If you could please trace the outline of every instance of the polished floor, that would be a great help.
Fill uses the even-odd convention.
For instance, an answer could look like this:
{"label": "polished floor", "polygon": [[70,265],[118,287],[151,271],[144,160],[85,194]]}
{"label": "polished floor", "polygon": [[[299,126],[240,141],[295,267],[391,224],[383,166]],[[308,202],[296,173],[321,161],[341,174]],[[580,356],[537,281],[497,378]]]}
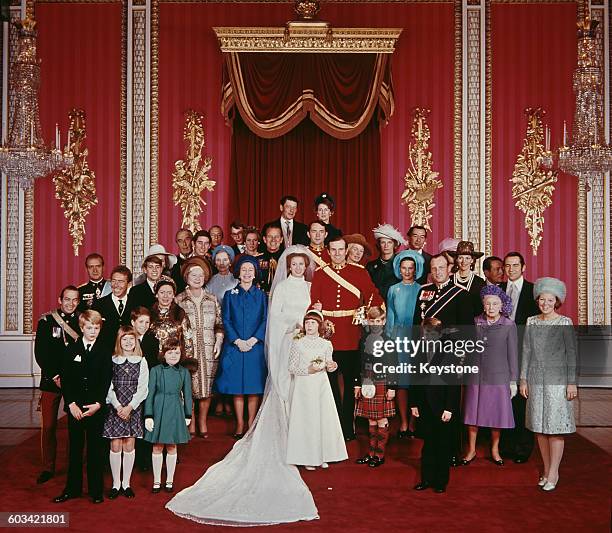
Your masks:
{"label": "polished floor", "polygon": [[[34,389],[0,389],[0,454],[6,450],[19,444],[38,433],[40,424],[40,413],[37,409],[39,397],[39,391]],[[579,390],[579,397],[576,401],[576,418],[577,432],[612,456],[612,389],[584,389]]]}

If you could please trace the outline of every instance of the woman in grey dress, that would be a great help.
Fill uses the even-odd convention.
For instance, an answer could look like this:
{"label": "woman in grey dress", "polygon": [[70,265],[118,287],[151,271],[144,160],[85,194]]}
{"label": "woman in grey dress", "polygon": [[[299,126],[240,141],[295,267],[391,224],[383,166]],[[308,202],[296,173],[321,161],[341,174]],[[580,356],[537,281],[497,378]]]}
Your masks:
{"label": "woman in grey dress", "polygon": [[533,317],[528,318],[525,332],[520,377],[520,393],[527,399],[526,414],[526,427],[536,434],[545,469],[538,483],[545,491],[555,490],[559,477],[559,466],[563,455],[564,445],[564,435],[575,432],[575,426],[572,401],[577,397],[576,374],[576,339],[571,319],[557,313],[557,310],[565,300],[566,288],[563,282],[555,278],[539,278],[534,285],[534,297],[541,313]]}

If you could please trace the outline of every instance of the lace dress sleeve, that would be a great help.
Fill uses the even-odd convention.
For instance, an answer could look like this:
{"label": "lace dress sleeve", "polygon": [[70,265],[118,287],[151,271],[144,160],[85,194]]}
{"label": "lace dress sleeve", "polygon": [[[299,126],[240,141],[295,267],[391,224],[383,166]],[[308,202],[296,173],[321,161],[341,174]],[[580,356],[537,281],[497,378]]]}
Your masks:
{"label": "lace dress sleeve", "polygon": [[301,357],[301,353],[299,347],[299,341],[294,341],[291,345],[289,357],[289,373],[296,375],[309,375],[308,369],[309,363],[305,364]]}

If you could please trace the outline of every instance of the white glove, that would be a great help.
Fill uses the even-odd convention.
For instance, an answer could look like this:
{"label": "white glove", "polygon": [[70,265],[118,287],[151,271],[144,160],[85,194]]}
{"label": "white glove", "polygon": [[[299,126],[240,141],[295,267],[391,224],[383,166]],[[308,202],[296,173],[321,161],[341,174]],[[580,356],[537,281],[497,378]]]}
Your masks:
{"label": "white glove", "polygon": [[516,396],[518,390],[517,385],[518,384],[514,381],[510,382],[510,391],[511,395],[510,396],[512,399],[515,395]]}
{"label": "white glove", "polygon": [[148,432],[152,432],[154,428],[154,421],[152,418],[149,418],[145,419],[145,428]]}
{"label": "white glove", "polygon": [[213,350],[213,354],[215,359],[216,359],[220,356],[222,348],[223,340],[222,338],[217,338],[214,345]]}
{"label": "white glove", "polygon": [[246,352],[250,350],[250,346],[248,345],[247,341],[241,339],[237,339],[234,343],[238,348],[241,352]]}
{"label": "white glove", "polygon": [[186,426],[189,426],[191,422],[191,419],[190,418],[186,418],[185,420],[186,424]]}

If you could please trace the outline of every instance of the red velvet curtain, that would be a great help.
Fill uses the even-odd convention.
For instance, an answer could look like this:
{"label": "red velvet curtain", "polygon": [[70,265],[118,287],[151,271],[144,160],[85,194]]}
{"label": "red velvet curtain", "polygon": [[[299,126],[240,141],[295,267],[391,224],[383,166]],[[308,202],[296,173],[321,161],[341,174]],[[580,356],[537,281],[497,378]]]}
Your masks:
{"label": "red velvet curtain", "polygon": [[257,136],[247,127],[241,117],[234,118],[232,141],[230,203],[232,212],[236,212],[243,222],[260,226],[264,223],[279,216],[279,200],[285,194],[293,194],[301,200],[297,219],[307,223],[315,218],[313,200],[320,193],[326,191],[336,200],[336,210],[331,222],[345,232],[360,232],[369,237],[372,229],[380,220],[380,134],[377,119],[373,118],[362,133],[353,139],[341,140],[329,136],[309,120],[305,120],[285,135],[274,139],[264,139]]}
{"label": "red velvet curtain", "polygon": [[307,222],[314,218],[313,199],[324,190],[337,200],[337,208],[332,223],[347,232],[358,231],[367,235],[380,220],[380,121],[386,122],[393,111],[393,100],[389,56],[385,54],[333,54],[231,53],[225,56],[222,111],[233,128],[231,162],[231,188],[232,202],[242,221],[259,226],[279,215],[279,199],[286,194],[293,194],[302,201],[301,219]]}

